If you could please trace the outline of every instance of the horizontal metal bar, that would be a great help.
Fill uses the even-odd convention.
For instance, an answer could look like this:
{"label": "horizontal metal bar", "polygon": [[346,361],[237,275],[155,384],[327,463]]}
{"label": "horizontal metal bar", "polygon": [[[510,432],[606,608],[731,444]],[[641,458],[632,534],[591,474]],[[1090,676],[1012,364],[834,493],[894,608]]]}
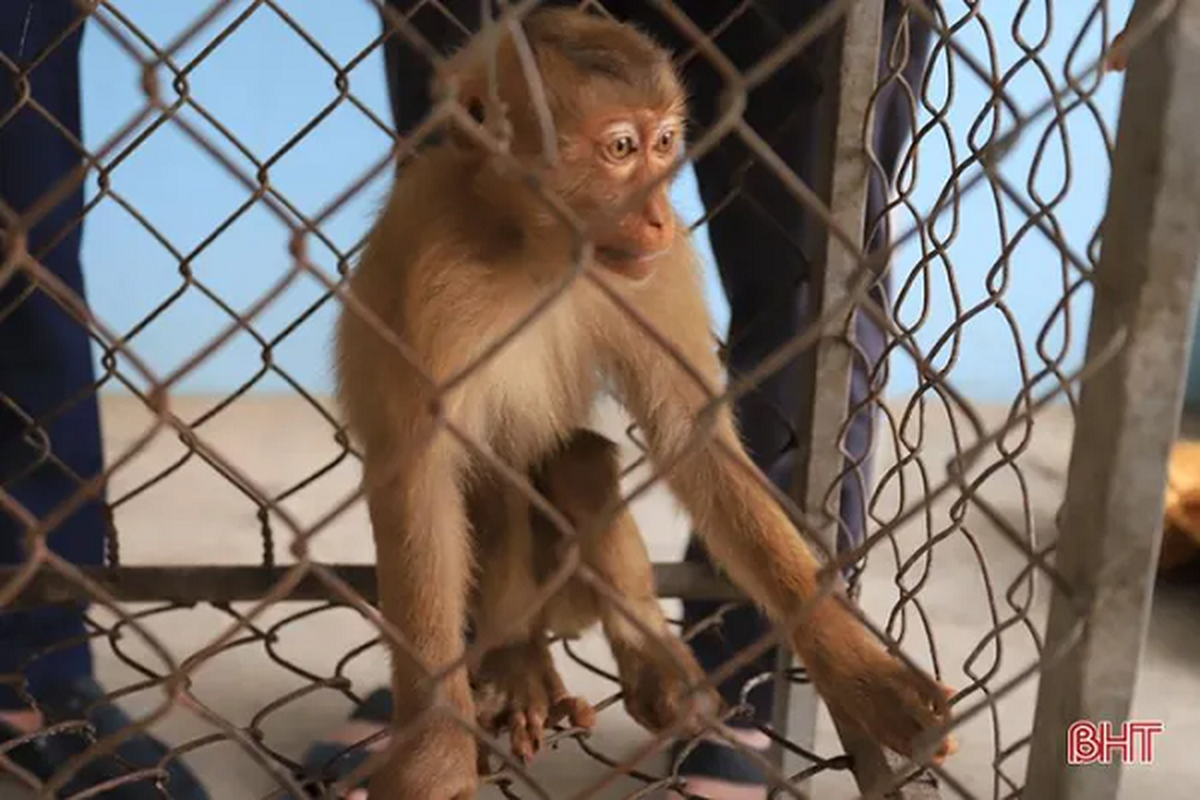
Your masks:
{"label": "horizontal metal bar", "polygon": [[[115,568],[84,568],[83,572],[121,602],[175,602],[187,604],[253,601],[265,597],[284,577],[291,567],[215,566],[123,566]],[[732,586],[700,564],[666,563],[654,565],[659,597],[707,600],[733,600],[742,598]],[[22,608],[92,599],[83,586],[49,569],[41,569],[9,608]],[[356,592],[369,602],[376,601],[375,568],[368,565],[331,565],[331,569]],[[317,601],[338,599],[314,574],[305,576],[287,598],[291,601]],[[0,588],[18,575],[19,567],[0,567]]]}

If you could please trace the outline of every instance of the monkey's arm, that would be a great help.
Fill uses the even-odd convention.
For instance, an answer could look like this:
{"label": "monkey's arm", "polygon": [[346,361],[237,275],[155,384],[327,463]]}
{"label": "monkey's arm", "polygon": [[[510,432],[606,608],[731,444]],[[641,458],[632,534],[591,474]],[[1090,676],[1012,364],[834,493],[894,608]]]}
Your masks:
{"label": "monkey's arm", "polygon": [[[474,796],[476,783],[475,743],[471,733],[436,711],[417,723],[415,719],[434,699],[433,687],[426,684],[426,668],[436,673],[463,654],[462,628],[469,571],[469,547],[465,513],[446,446],[435,446],[418,456],[384,434],[367,443],[364,476],[376,551],[379,604],[383,616],[403,636],[403,645],[392,649],[392,682],[395,730],[413,736],[405,742],[403,758],[389,760],[372,778],[370,795],[410,800],[421,798],[464,800]],[[440,681],[441,695],[462,715],[472,718],[474,709],[465,669],[457,670]]]}
{"label": "monkey's arm", "polygon": [[[675,360],[655,344],[639,340],[617,355],[617,380],[626,405],[645,432],[652,460],[666,471],[667,483],[686,509],[708,551],[733,582],[779,623],[817,598],[819,562],[766,488],[766,477],[751,463],[738,438],[731,414],[725,406],[714,414],[712,431],[699,431],[698,420],[710,396]],[[832,712],[896,751],[911,756],[915,737],[924,729],[944,722],[948,690],[889,655],[849,609],[831,595],[817,599],[805,624],[791,632],[791,641]],[[719,365],[708,340],[702,309],[680,314],[677,307],[652,319],[714,388],[718,386]],[[947,740],[938,751],[939,758],[951,751],[953,745]]]}
{"label": "monkey's arm", "polygon": [[[370,794],[400,800],[464,800],[474,796],[477,782],[474,739],[468,731],[436,711],[417,721],[438,694],[425,682],[429,671],[437,672],[464,653],[463,628],[471,563],[466,511],[458,479],[462,452],[444,431],[439,432],[429,411],[429,394],[415,372],[360,315],[350,312],[341,315],[337,330],[338,392],[348,425],[363,450],[363,482],[376,552],[376,569],[380,612],[401,638],[400,646],[392,646],[393,725],[400,735],[413,734],[402,746],[401,757],[389,759],[372,777]],[[366,269],[355,276],[354,296],[364,298],[374,313],[400,328],[385,312],[398,306],[396,295],[404,287],[394,280],[390,295],[362,280],[383,274],[384,260],[372,261],[375,251],[368,251]],[[475,714],[465,668],[444,677],[439,687],[442,697],[469,719]]]}

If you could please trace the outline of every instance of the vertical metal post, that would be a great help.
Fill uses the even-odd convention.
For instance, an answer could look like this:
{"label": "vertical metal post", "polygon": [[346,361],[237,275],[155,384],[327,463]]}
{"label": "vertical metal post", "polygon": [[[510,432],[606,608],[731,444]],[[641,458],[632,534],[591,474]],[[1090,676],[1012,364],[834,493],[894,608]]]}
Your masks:
{"label": "vertical metal post", "polygon": [[[1068,766],[1066,731],[1075,720],[1120,723],[1127,718],[1145,640],[1160,542],[1167,457],[1178,428],[1195,311],[1194,303],[1200,242],[1200,117],[1200,0],[1178,0],[1169,17],[1146,42],[1133,49],[1123,96],[1101,256],[1094,279],[1095,296],[1087,349],[1090,357],[1122,331],[1127,337],[1120,355],[1082,387],[1056,564],[1074,589],[1072,596],[1054,595],[1050,609],[1046,648],[1051,651],[1083,616],[1083,637],[1070,652],[1044,669],[1041,679],[1024,797],[1034,800],[1105,800],[1117,797],[1121,763]],[[1140,0],[1141,12],[1156,2]]]}
{"label": "vertical metal post", "polygon": [[[814,270],[809,298],[811,314],[815,317],[844,300],[863,247],[871,165],[864,136],[872,135],[871,98],[877,86],[883,23],[884,2],[865,0],[851,6],[841,22],[831,31],[824,54],[825,89],[819,113],[821,130],[814,189],[828,203],[834,223],[854,241],[857,252],[852,252],[828,230],[815,231],[810,242]],[[793,496],[820,529],[814,531],[834,552],[840,514],[840,476],[845,468],[842,443],[847,418],[854,353],[852,316],[832,320],[820,340],[804,357],[804,395],[798,423],[800,456]],[[880,746],[843,728],[835,719],[843,745],[855,761],[855,778],[864,792],[891,779],[892,771]],[[792,740],[810,742],[815,738],[815,703],[810,703],[812,709],[802,730],[789,732]],[[909,798],[938,796],[934,788],[912,783],[893,796]],[[786,682],[779,681],[775,716],[787,713]],[[781,660],[780,670],[790,662]]]}

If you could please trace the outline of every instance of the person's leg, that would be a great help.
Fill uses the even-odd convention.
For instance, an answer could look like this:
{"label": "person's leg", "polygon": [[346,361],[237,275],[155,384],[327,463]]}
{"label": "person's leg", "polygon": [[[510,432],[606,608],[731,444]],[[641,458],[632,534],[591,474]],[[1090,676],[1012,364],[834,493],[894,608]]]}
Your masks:
{"label": "person's leg", "polygon": [[[727,346],[730,377],[733,382],[805,329],[809,315],[806,294],[810,269],[803,247],[816,223],[766,166],[743,168],[753,158],[737,143],[729,139],[695,166],[705,207],[722,209],[709,224],[710,240],[730,305],[731,315]],[[814,178],[815,124],[820,88],[815,72],[824,42],[820,42],[751,93],[745,119],[805,182]],[[794,424],[804,378],[798,360],[759,384],[739,401],[737,410],[745,441],[758,466],[783,490],[790,490],[798,444]],[[843,551],[863,541],[866,494],[870,481],[868,459],[873,415],[869,409],[859,409],[851,423],[846,443],[851,463],[863,465],[843,483],[838,550]],[[763,797],[736,787],[761,783],[761,777],[744,758],[713,744],[696,749],[679,768],[695,791],[720,798]],[[768,622],[752,607],[741,607],[727,614],[722,625],[692,640],[694,649],[705,670],[715,670],[769,631]],[[902,94],[893,86],[882,95],[877,111],[876,148],[885,170],[894,175],[901,149],[911,130],[910,114]],[[748,701],[752,709],[748,723],[768,724],[773,712],[773,686],[763,683],[742,698],[747,682],[773,668],[775,653],[770,651],[726,681],[721,688],[727,702]],[[732,26],[716,41],[740,68],[755,62],[787,36],[764,25],[750,22]],[[866,361],[857,363],[852,379],[850,408],[858,408],[872,392],[868,381],[884,349],[884,334],[862,313],[856,320],[858,344]],[[905,73],[911,83],[918,88],[928,46],[928,31],[913,18],[913,49]],[[786,30],[798,30],[821,2],[796,2],[779,14]],[[886,204],[888,187],[873,174],[867,218],[875,221]],[[719,609],[715,602],[685,602],[685,625],[695,625]],[[695,82],[708,87],[694,90],[698,96],[716,97],[718,90],[713,72],[699,64],[690,71]],[[892,42],[902,15],[901,3],[892,1],[886,6],[885,47]],[[687,559],[706,559],[699,542],[690,543]],[[700,107],[698,117],[702,126],[713,118],[717,109]],[[871,244],[877,248],[886,242],[886,230],[878,230]],[[887,288],[878,285],[872,295],[883,302]]]}
{"label": "person's leg", "polygon": [[[406,135],[426,117],[431,107],[430,87],[433,74],[432,66],[426,57],[411,45],[403,32],[396,30],[384,44],[385,72],[395,129],[401,135]],[[386,21],[391,14],[405,17],[428,43],[440,53],[447,54],[466,43],[470,33],[480,28],[480,3],[476,0],[444,0],[440,3],[421,3],[416,0],[388,0],[389,13],[384,15],[384,32],[391,31],[391,25]]]}
{"label": "person's leg", "polygon": [[[43,291],[33,290],[27,276],[19,271],[0,287],[0,488],[35,517],[42,518],[78,490],[79,479],[97,475],[102,467],[100,428],[95,394],[87,390],[95,381],[87,331]],[[90,674],[92,665],[81,606],[0,613],[0,673],[8,678],[0,688],[0,710],[25,708],[26,702],[14,680],[27,680],[25,690],[36,698],[45,686]],[[27,103],[0,127],[0,199],[18,214],[27,210],[78,167],[82,155],[68,137]],[[80,250],[81,229],[73,222],[82,212],[83,194],[82,186],[72,191],[28,233],[29,253],[73,290],[83,295]],[[0,5],[0,50],[18,65],[28,65],[77,15],[72,2],[12,3]],[[55,48],[28,76],[33,99],[74,135],[80,132],[79,59],[81,31],[77,31]],[[102,562],[107,524],[101,500],[86,503],[48,536],[51,548],[74,563],[93,566]],[[0,509],[0,563],[14,565],[24,561],[24,526],[11,514]],[[0,80],[0,119],[10,113],[17,101],[11,75]]]}
{"label": "person's leg", "polygon": [[[89,337],[86,328],[20,270],[0,277],[0,493],[39,520],[46,518],[103,470],[102,442]],[[28,70],[28,101],[14,74],[0,75],[0,199],[11,213],[24,214],[61,185],[81,163],[80,50],[83,29],[78,8],[71,0],[0,3],[0,51],[20,70]],[[0,740],[31,733],[47,724],[86,718],[97,738],[110,737],[130,725],[129,717],[106,699],[104,690],[96,683],[82,605],[0,612]],[[75,185],[26,234],[28,254],[83,299],[85,293],[80,258],[83,188]],[[83,503],[49,532],[47,543],[59,555],[77,565],[101,565],[109,523],[102,497]],[[63,790],[69,795],[164,762],[169,750],[150,735],[138,734],[119,745],[116,755],[90,760]],[[91,743],[76,730],[59,733],[9,751],[9,757],[44,781]],[[25,523],[0,506],[0,564],[15,565],[26,560]],[[174,798],[201,800],[206,796],[194,776],[175,759],[168,761],[166,787]],[[152,780],[144,778],[104,793],[115,800],[132,800],[162,796]],[[17,257],[17,238],[6,234],[0,219],[0,264]]]}

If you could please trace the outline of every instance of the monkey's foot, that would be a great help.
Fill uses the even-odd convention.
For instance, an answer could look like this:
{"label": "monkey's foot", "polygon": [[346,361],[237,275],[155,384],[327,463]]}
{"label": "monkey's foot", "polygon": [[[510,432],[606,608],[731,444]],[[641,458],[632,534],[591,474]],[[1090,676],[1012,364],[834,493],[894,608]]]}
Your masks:
{"label": "monkey's foot", "polygon": [[712,688],[692,690],[703,682],[704,674],[690,649],[674,634],[668,633],[653,641],[642,641],[635,645],[615,641],[611,644],[618,667],[626,709],[632,718],[651,732],[657,733],[677,725],[681,726],[680,735],[697,736],[708,726],[704,719],[715,717],[719,712],[721,704],[719,696]]}
{"label": "monkey's foot", "polygon": [[[809,674],[833,715],[844,723],[852,725],[884,746],[905,757],[912,758],[925,755],[914,751],[922,743],[918,738],[947,723],[950,715],[948,702],[955,692],[889,654],[874,640],[865,635],[863,640],[839,652],[841,660],[822,669],[809,669]],[[932,747],[931,761],[938,765],[957,750],[957,744],[952,736],[946,735]]]}
{"label": "monkey's foot", "polygon": [[573,727],[589,729],[595,725],[596,712],[585,699],[568,694],[556,669],[545,641],[531,641],[500,647],[487,654],[472,679],[476,694],[477,719],[481,728],[495,735],[508,731],[512,754],[527,764],[540,749],[544,740],[546,728],[565,720]]}
{"label": "monkey's foot", "polygon": [[423,730],[417,732],[372,775],[369,782],[368,797],[391,800],[472,800],[476,797],[479,782],[476,758],[476,743],[472,734],[451,720],[442,718],[423,725]]}

